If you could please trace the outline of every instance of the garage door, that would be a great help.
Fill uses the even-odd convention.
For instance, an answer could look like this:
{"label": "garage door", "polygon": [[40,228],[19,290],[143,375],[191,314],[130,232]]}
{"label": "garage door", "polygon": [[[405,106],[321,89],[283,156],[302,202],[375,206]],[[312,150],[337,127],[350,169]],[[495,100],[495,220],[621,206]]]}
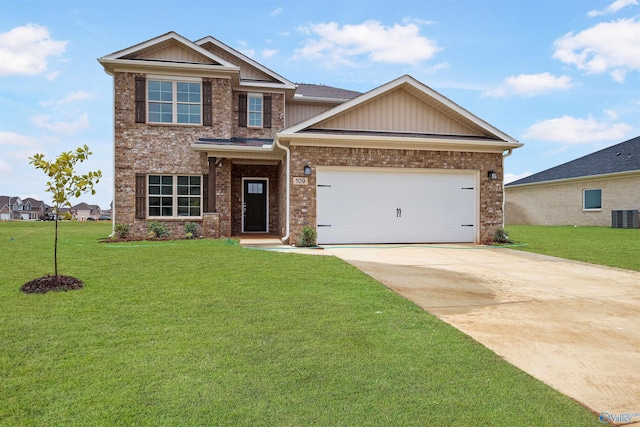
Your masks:
{"label": "garage door", "polygon": [[477,233],[477,173],[472,171],[455,171],[415,169],[369,168],[339,168],[317,167],[317,228],[319,244],[358,243],[408,243],[475,242]]}

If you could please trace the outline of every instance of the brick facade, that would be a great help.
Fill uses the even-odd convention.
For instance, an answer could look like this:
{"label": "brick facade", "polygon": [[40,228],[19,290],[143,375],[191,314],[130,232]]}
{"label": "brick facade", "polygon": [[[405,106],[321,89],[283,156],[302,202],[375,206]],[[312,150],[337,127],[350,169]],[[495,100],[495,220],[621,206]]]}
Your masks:
{"label": "brick facade", "polygon": [[[284,127],[284,94],[272,94],[272,127],[263,129],[238,127],[238,93],[232,90],[230,78],[204,78],[203,81],[210,81],[212,86],[213,126],[201,126],[135,123],[135,78],[144,74],[116,72],[114,76],[114,114],[115,118],[114,147],[115,175],[114,214],[116,222],[130,225],[132,236],[139,238],[146,236],[148,219],[136,217],[135,174],[185,174],[206,175],[209,171],[207,152],[194,151],[190,146],[201,138],[228,139],[234,137],[271,138]],[[230,196],[237,193],[232,181],[232,160],[224,159],[216,169],[216,209],[220,216],[214,220],[209,219],[206,227],[210,235],[215,228],[218,237],[222,236],[229,237],[238,231],[237,222],[240,218],[238,201]],[[271,166],[268,172],[258,171],[263,175],[270,177],[272,199],[270,203],[270,229],[279,230],[277,201],[278,195],[278,175],[276,166]],[[202,218],[161,218],[175,236],[183,236],[185,222],[195,222],[203,225]],[[252,169],[246,173],[255,173]],[[232,221],[237,218],[235,226]]]}
{"label": "brick facade", "polygon": [[[502,226],[503,213],[502,168],[502,155],[493,153],[458,152],[446,151],[396,150],[357,148],[338,148],[294,146],[291,149],[291,172],[296,177],[296,171],[302,171],[305,165],[312,165],[313,171],[307,186],[291,186],[291,219],[290,242],[294,243],[305,225],[316,226],[316,180],[315,167],[320,166],[383,167],[398,168],[423,168],[446,169],[475,170],[480,171],[480,243],[490,243],[497,228]],[[498,174],[499,180],[488,180],[487,173],[491,169]]]}

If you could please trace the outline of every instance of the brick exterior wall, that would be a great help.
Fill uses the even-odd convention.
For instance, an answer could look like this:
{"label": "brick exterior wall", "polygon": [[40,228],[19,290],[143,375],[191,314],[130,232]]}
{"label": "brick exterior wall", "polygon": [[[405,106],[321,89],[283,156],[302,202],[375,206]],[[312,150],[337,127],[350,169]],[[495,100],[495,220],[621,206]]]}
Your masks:
{"label": "brick exterior wall", "polygon": [[[503,173],[502,162],[502,155],[498,153],[447,152],[414,150],[394,150],[355,148],[336,148],[291,146],[291,166],[292,176],[301,176],[301,172],[306,164],[311,165],[313,172],[309,179],[309,186],[291,186],[291,226],[290,243],[294,243],[305,225],[316,226],[316,206],[315,197],[316,181],[315,166],[384,167],[397,168],[427,168],[473,170],[480,170],[480,243],[486,244],[491,242],[496,229],[502,226],[503,216],[502,207],[503,203],[502,180]],[[492,181],[487,178],[487,170],[494,170],[500,179]]]}
{"label": "brick exterior wall", "polygon": [[[553,184],[505,188],[505,220],[507,224],[534,225],[567,225],[590,226],[611,226],[611,211],[622,209],[640,209],[640,172],[638,174],[624,177],[596,178]],[[583,211],[583,193],[584,189],[602,189],[602,209]]]}
{"label": "brick exterior wall", "polygon": [[[135,174],[208,174],[207,152],[195,152],[190,146],[200,138],[218,138],[227,139],[233,137],[271,138],[284,127],[284,94],[272,94],[272,127],[267,129],[238,128],[238,94],[231,89],[231,79],[219,78],[204,78],[203,81],[212,81],[213,126],[197,126],[135,123],[135,76],[146,76],[141,74],[117,72],[114,76],[114,107],[115,127],[114,131],[115,173],[114,216],[116,222],[130,225],[133,237],[141,238],[147,235],[147,219],[135,218]],[[224,160],[216,169],[217,184],[215,189],[217,210],[220,215],[215,226],[221,236],[232,236],[232,164],[231,160]],[[163,220],[175,236],[183,236],[185,222],[196,222],[203,226],[202,219],[176,218]],[[277,172],[275,166],[270,174],[274,181],[273,197],[277,197]],[[276,218],[278,210],[273,207],[274,219],[270,221],[276,231],[280,228]]]}

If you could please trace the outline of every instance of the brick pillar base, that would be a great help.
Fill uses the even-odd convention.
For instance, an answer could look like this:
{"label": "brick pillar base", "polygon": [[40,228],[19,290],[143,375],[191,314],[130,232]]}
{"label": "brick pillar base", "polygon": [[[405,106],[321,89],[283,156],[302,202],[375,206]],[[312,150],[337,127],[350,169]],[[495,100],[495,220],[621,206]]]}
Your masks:
{"label": "brick pillar base", "polygon": [[203,223],[202,221],[203,236],[207,238],[220,238],[220,213],[203,213]]}

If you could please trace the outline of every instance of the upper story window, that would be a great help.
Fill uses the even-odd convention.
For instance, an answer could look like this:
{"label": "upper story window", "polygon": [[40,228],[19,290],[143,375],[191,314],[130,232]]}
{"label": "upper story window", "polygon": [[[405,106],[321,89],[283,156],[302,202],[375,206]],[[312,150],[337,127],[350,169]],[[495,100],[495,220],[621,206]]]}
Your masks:
{"label": "upper story window", "polygon": [[155,123],[184,124],[202,124],[202,88],[200,82],[180,81],[163,80],[150,78],[147,82],[148,123]]}
{"label": "upper story window", "polygon": [[601,210],[602,206],[602,199],[601,201],[602,189],[584,189],[583,192],[583,210]]}
{"label": "upper story window", "polygon": [[263,107],[263,99],[261,94],[248,94],[248,127],[262,127]]}
{"label": "upper story window", "polygon": [[241,127],[264,128],[271,128],[272,126],[271,120],[272,116],[272,96],[269,94],[248,93],[239,93],[238,124]]}

